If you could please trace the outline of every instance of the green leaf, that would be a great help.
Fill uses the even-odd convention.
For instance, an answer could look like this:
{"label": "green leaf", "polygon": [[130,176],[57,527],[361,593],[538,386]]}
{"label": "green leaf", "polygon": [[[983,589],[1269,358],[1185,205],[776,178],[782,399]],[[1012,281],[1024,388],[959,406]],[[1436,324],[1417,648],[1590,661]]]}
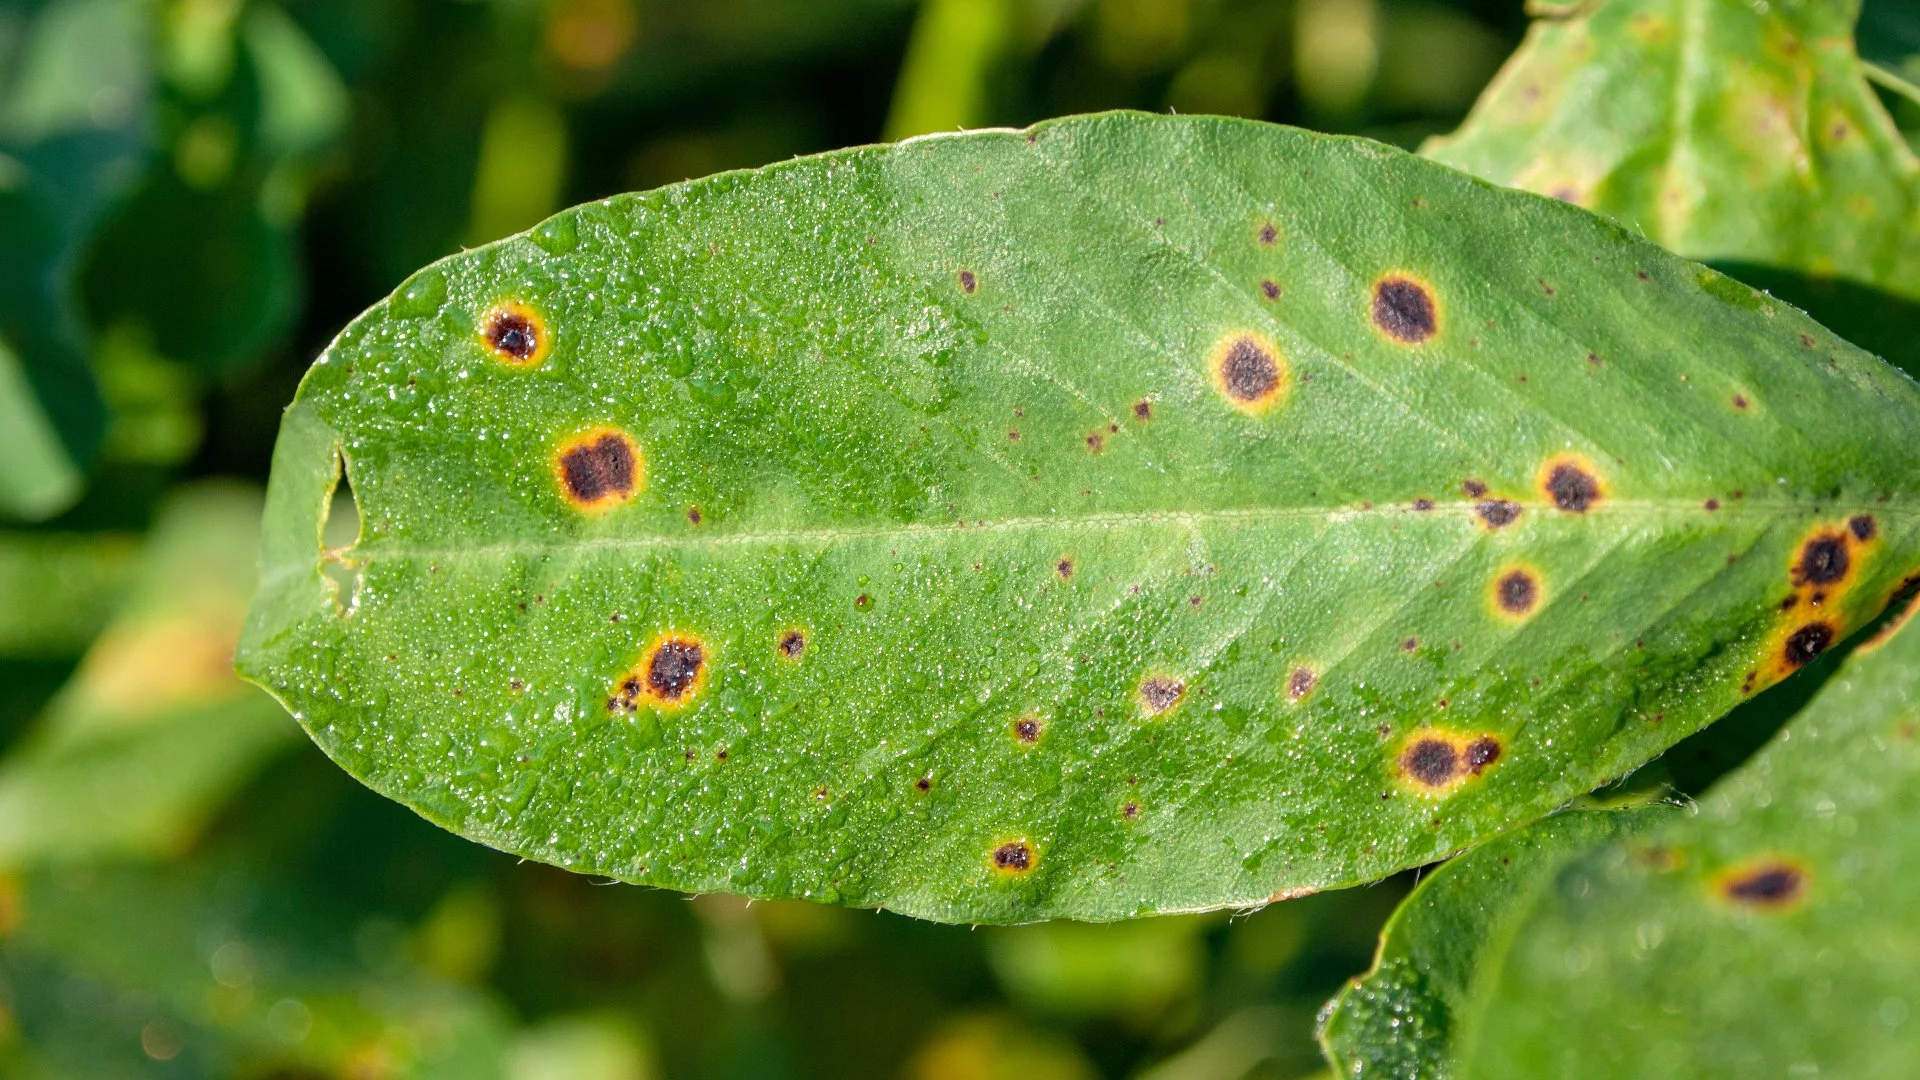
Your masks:
{"label": "green leaf", "polygon": [[51,418],[47,415],[14,351],[0,337],[0,463],[0,515],[17,519],[35,520],[49,517],[73,503],[83,486],[81,473]]}
{"label": "green leaf", "polygon": [[1864,1077],[1899,1075],[1920,1053],[1920,1032],[1909,1012],[1920,939],[1909,913],[1920,899],[1912,825],[1920,811],[1920,747],[1916,747],[1920,632],[1908,630],[1858,649],[1811,705],[1753,760],[1729,776],[1689,814],[1667,808],[1560,815],[1458,858],[1421,883],[1389,926],[1376,969],[1334,1000],[1323,1038],[1342,1075],[1353,1077],[1743,1077],[1769,1073]]}
{"label": "green leaf", "polygon": [[177,494],[158,523],[124,608],[93,646],[36,729],[0,762],[0,869],[43,861],[85,859],[104,853],[163,853],[177,851],[191,840],[213,810],[270,755],[286,747],[292,731],[271,702],[231,675],[229,662],[254,582],[250,554],[258,542],[259,496],[253,492],[213,486]]}
{"label": "green leaf", "polygon": [[1425,154],[1495,182],[1549,194],[1612,216],[1679,254],[1705,261],[1803,307],[1857,343],[1920,372],[1920,246],[1911,241],[1920,219],[1920,165],[1866,80],[1851,34],[1860,0],[1784,0],[1766,5],[1723,0],[1605,0],[1544,15],[1456,133],[1427,143]]}
{"label": "green leaf", "polygon": [[[265,575],[240,660],[352,774],[465,836],[574,869],[671,887],[880,905],[929,918],[995,922],[1216,908],[1361,881],[1446,856],[1630,770],[1875,615],[1920,556],[1908,506],[1920,387],[1785,306],[1564,204],[1494,187],[1377,144],[1240,121],[1117,114],[842,152],[580,207],[514,239],[436,263],[348,328],[309,373],[280,433],[265,529]],[[343,462],[365,530],[344,550],[319,538]]]}

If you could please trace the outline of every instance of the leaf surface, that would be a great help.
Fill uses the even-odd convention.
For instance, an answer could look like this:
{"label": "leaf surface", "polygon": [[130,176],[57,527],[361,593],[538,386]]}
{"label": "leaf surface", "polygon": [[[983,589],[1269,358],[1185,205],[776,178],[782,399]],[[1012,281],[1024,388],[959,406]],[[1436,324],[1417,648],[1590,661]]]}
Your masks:
{"label": "leaf surface", "polygon": [[[578,870],[673,887],[877,905],[948,921],[1094,918],[1248,904],[1432,861],[1621,774],[1828,646],[1879,609],[1917,558],[1909,501],[1920,390],[1785,306],[1564,204],[1490,186],[1380,145],[1237,121],[1115,114],[837,153],[584,206],[513,239],[436,263],[348,328],[311,370],[283,426],[269,499],[263,584],[242,650],[242,670],[272,690],[349,772],[468,837]],[[319,540],[343,462],[365,529],[344,549]]]}
{"label": "leaf surface", "polygon": [[1413,1078],[1600,1077],[1893,1076],[1909,1070],[1920,1048],[1910,1012],[1920,937],[1909,914],[1920,901],[1920,850],[1912,831],[1919,809],[1920,633],[1908,628],[1882,647],[1858,649],[1815,700],[1758,756],[1725,779],[1689,814],[1665,809],[1561,815],[1442,866],[1410,896],[1386,933],[1378,967],[1334,1002],[1325,1025],[1325,1043],[1345,1076]]}
{"label": "leaf surface", "polygon": [[1860,0],[1788,0],[1759,6],[1734,0],[1605,0],[1553,10],[1539,19],[1458,132],[1429,141],[1423,153],[1489,180],[1557,197],[1612,216],[1673,251],[1712,264],[1801,305],[1853,341],[1920,371],[1920,270],[1920,165],[1866,79],[1852,37]]}

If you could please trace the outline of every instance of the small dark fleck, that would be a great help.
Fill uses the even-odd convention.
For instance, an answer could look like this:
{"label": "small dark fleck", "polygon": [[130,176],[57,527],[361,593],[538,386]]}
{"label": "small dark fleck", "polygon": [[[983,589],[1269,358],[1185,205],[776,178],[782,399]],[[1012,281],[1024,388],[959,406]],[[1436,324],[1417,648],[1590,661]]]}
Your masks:
{"label": "small dark fleck", "polygon": [[1381,279],[1375,286],[1372,308],[1373,321],[1384,332],[1395,340],[1408,344],[1417,344],[1431,338],[1437,331],[1437,313],[1433,297],[1424,285],[1404,277],[1392,276]]}
{"label": "small dark fleck", "polygon": [[1412,507],[1415,511],[1424,512],[1433,510],[1435,505],[1432,499],[1424,498],[1418,498],[1413,501]]}
{"label": "small dark fleck", "polygon": [[724,761],[728,760],[729,752],[727,749],[723,748],[716,752],[716,760],[724,762]]}
{"label": "small dark fleck", "polygon": [[1403,651],[1412,652],[1417,649],[1419,643],[1417,637],[1409,637],[1403,640],[1400,647]]}
{"label": "small dark fleck", "polygon": [[1399,763],[1402,771],[1416,782],[1427,787],[1442,787],[1453,780],[1460,767],[1458,756],[1452,744],[1441,738],[1419,738],[1412,743],[1400,754]]}
{"label": "small dark fleck", "polygon": [[1754,867],[1723,880],[1721,887],[1724,895],[1730,900],[1758,908],[1780,908],[1788,905],[1804,896],[1807,875],[1799,868],[1782,862],[1771,862]]}
{"label": "small dark fleck", "polygon": [[960,270],[958,277],[961,288],[966,294],[974,294],[977,290],[978,285],[977,278],[971,270]]}
{"label": "small dark fleck", "polygon": [[1826,622],[1815,622],[1793,632],[1786,641],[1783,656],[1789,666],[1796,669],[1805,666],[1829,648],[1833,642],[1835,635],[1833,627]]}
{"label": "small dark fleck", "polygon": [[1264,296],[1269,300],[1278,300],[1281,295],[1281,288],[1279,284],[1271,279],[1266,279],[1261,282],[1261,290]]}
{"label": "small dark fleck", "polygon": [[1857,540],[1864,543],[1873,539],[1877,532],[1877,523],[1871,515],[1858,515],[1849,519],[1848,526],[1850,531]]}
{"label": "small dark fleck", "polygon": [[923,793],[930,791],[932,785],[929,777],[922,777],[915,781],[915,788],[919,791]]}
{"label": "small dark fleck", "polygon": [[1061,579],[1069,579],[1073,575],[1075,568],[1074,564],[1071,559],[1063,558],[1057,564],[1055,568],[1056,572]]}
{"label": "small dark fleck", "polygon": [[1644,270],[1638,270],[1637,275],[1640,280],[1650,280],[1650,276],[1648,272]]}
{"label": "small dark fleck", "polygon": [[1489,500],[1477,504],[1475,508],[1477,514],[1490,526],[1494,528],[1504,527],[1517,519],[1521,512],[1521,507],[1516,503],[1506,500]]}
{"label": "small dark fleck", "polygon": [[1487,492],[1487,488],[1484,483],[1473,479],[1469,479],[1462,482],[1461,487],[1463,493],[1470,498],[1479,498]]}
{"label": "small dark fleck", "polygon": [[807,647],[807,639],[803,631],[796,629],[788,629],[782,633],[778,641],[777,648],[782,657],[789,659],[799,659],[804,653]]}
{"label": "small dark fleck", "polygon": [[1850,567],[1851,560],[1844,537],[1832,534],[1821,534],[1808,541],[1802,548],[1801,556],[1793,575],[1796,584],[1829,585],[1845,577]]}
{"label": "small dark fleck", "polygon": [[1708,498],[1703,505],[1705,510],[1712,511],[1717,510],[1720,505],[1718,500],[1713,498]]}
{"label": "small dark fleck", "polygon": [[854,604],[855,609],[863,612],[871,609],[873,602],[868,595],[863,593],[858,595],[855,599]]}
{"label": "small dark fleck", "polygon": [[1135,819],[1140,815],[1140,808],[1138,804],[1134,802],[1127,802],[1122,809],[1122,813],[1123,817],[1130,820]]}
{"label": "small dark fleck", "polygon": [[1102,434],[1097,431],[1086,436],[1084,441],[1091,453],[1098,454],[1102,453],[1104,449],[1104,438]]}
{"label": "small dark fleck", "polygon": [[1749,409],[1749,403],[1745,396],[1741,394],[1735,394],[1730,401],[1735,409],[1743,411]]}
{"label": "small dark fleck", "polygon": [[1021,432],[1017,429],[1010,429],[1007,433],[1008,440],[1016,442],[1021,439]]}
{"label": "small dark fleck", "polygon": [[1016,872],[1026,872],[1031,868],[1033,860],[1031,850],[1024,842],[1012,841],[1001,845],[995,849],[992,856],[995,867],[1003,871]]}
{"label": "small dark fleck", "polygon": [[525,689],[525,682],[517,677],[509,680],[509,689],[513,692],[519,692]]}
{"label": "small dark fleck", "polygon": [[1602,364],[1602,358],[1595,352],[1590,352],[1586,358],[1589,365],[1598,366]]}
{"label": "small dark fleck", "polygon": [[1039,719],[1031,717],[1022,717],[1014,722],[1014,733],[1017,740],[1024,744],[1031,745],[1038,742],[1042,733],[1042,725]]}
{"label": "small dark fleck", "polygon": [[687,514],[689,523],[696,526],[701,524],[703,519],[701,512],[697,507],[690,507]]}
{"label": "small dark fleck", "polygon": [[1263,245],[1271,245],[1276,242],[1278,234],[1277,227],[1271,223],[1262,224],[1258,234],[1259,242]]}
{"label": "small dark fleck", "polygon": [[1135,419],[1143,422],[1152,419],[1152,403],[1146,399],[1141,399],[1132,405],[1132,412]]}
{"label": "small dark fleck", "polygon": [[1560,510],[1576,513],[1585,513],[1601,497],[1599,483],[1589,472],[1574,464],[1563,462],[1552,466],[1544,486],[1555,504]]}
{"label": "small dark fleck", "polygon": [[1301,701],[1310,694],[1316,685],[1318,676],[1312,669],[1303,666],[1295,668],[1290,675],[1287,684],[1287,693],[1289,698],[1295,701]]}

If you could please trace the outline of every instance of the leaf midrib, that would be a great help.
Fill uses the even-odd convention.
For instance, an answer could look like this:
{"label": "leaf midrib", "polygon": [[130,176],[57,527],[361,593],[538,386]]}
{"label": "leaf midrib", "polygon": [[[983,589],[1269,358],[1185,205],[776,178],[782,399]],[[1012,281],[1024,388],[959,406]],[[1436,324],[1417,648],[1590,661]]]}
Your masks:
{"label": "leaf midrib", "polygon": [[[970,532],[985,533],[1071,529],[1187,527],[1193,529],[1216,524],[1319,520],[1330,524],[1395,517],[1434,521],[1470,513],[1485,500],[1436,502],[1430,510],[1417,510],[1409,503],[1376,504],[1372,507],[1324,506],[1229,508],[1189,511],[1164,510],[1014,517],[935,524],[921,522],[865,527],[832,527],[733,532],[702,536],[645,535],[498,541],[482,544],[420,544],[370,539],[331,554],[349,565],[362,565],[377,558],[548,553],[558,551],[715,548],[761,544],[820,544],[923,537]],[[1701,498],[1609,500],[1604,508],[1589,512],[1588,520],[1601,521],[1625,515],[1653,518],[1675,514],[1711,514],[1716,517],[1789,517],[1817,509],[1813,502],[1744,499],[1707,512]],[[1880,517],[1901,520],[1913,518],[1916,512],[1877,504],[1873,512]],[[1522,509],[1562,517],[1566,515],[1536,503],[1519,503]],[[1827,511],[1839,517],[1843,503],[1832,503]]]}

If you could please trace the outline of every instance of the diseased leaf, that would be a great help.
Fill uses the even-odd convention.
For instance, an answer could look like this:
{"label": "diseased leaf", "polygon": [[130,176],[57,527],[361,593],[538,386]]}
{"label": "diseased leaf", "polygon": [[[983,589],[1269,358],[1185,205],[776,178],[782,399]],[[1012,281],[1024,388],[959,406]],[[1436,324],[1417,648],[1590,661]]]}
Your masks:
{"label": "diseased leaf", "polygon": [[[1442,866],[1409,897],[1386,934],[1378,968],[1332,1003],[1325,1028],[1327,1046],[1344,1076],[1413,1078],[1744,1077],[1769,1074],[1869,1077],[1902,1075],[1920,1053],[1920,1033],[1910,1016],[1920,935],[1910,914],[1920,899],[1919,849],[1910,831],[1919,809],[1920,632],[1909,629],[1859,648],[1816,699],[1757,757],[1728,777],[1690,814],[1659,810],[1554,817]],[[1429,1018],[1389,1030],[1390,1016]]]}
{"label": "diseased leaf", "polygon": [[1799,304],[1856,342],[1920,372],[1920,204],[1920,165],[1866,80],[1852,37],[1860,0],[1783,0],[1761,5],[1732,0],[1601,0],[1545,13],[1457,133],[1428,142],[1423,153],[1490,180],[1562,198],[1616,218],[1673,251],[1704,261]]}
{"label": "diseased leaf", "polygon": [[[1237,121],[1116,114],[837,153],[578,207],[517,238],[436,263],[344,331],[309,374],[282,428],[269,500],[263,581],[241,660],[355,776],[466,836],[578,870],[679,888],[881,905],[930,918],[995,922],[1238,906],[1420,865],[1543,813],[1629,769],[1819,653],[1878,611],[1917,561],[1909,504],[1920,387],[1785,306],[1556,201],[1498,189],[1380,145]],[[319,539],[343,463],[366,528],[344,549]]]}
{"label": "diseased leaf", "polygon": [[0,762],[0,868],[113,854],[173,852],[188,843],[212,811],[270,754],[285,747],[291,730],[269,701],[232,676],[230,660],[253,583],[250,553],[258,541],[259,495],[242,489],[205,487],[180,494],[164,513],[144,556],[129,600],[85,656],[75,675],[34,730]]}

